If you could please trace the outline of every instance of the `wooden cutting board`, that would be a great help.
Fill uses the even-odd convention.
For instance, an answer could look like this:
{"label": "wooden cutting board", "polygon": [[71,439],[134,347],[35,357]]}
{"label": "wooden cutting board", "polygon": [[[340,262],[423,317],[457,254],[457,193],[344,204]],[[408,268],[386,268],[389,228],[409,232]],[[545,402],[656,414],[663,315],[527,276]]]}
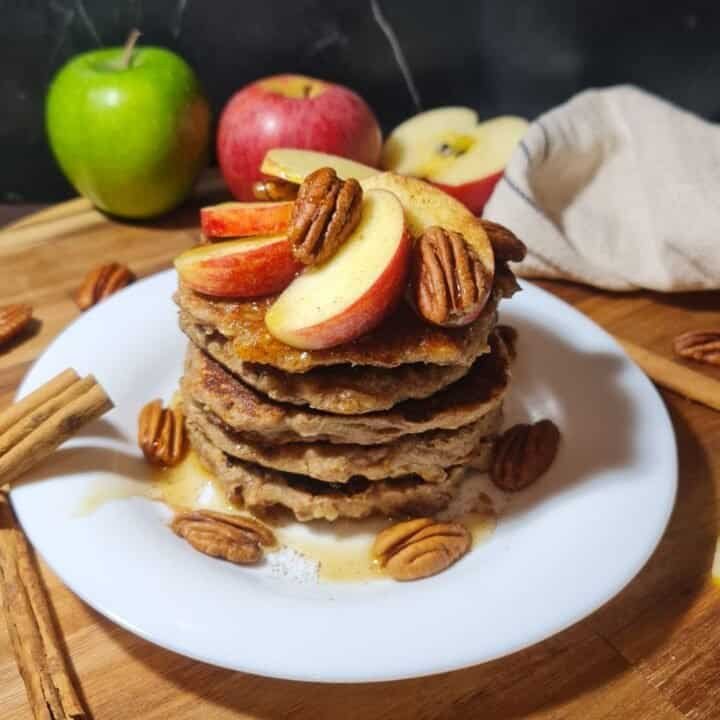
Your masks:
{"label": "wooden cutting board", "polygon": [[[47,568],[43,568],[51,599],[88,707],[96,720],[271,718],[371,718],[399,720],[407,718],[558,718],[648,720],[720,718],[720,590],[710,579],[720,520],[716,498],[720,487],[720,414],[669,393],[664,394],[679,440],[680,484],[677,505],[664,540],[644,570],[617,598],[578,625],[534,647],[486,665],[424,679],[369,685],[326,685],[280,681],[240,674],[196,662],[149,644],[98,615],[69,592]],[[29,337],[0,351],[0,408],[11,401],[18,383],[35,357],[79,313],[70,296],[87,271],[102,261],[125,261],[140,277],[167,268],[175,254],[196,241],[198,206],[220,199],[213,177],[188,207],[159,222],[134,224],[107,219],[82,198],[51,207],[0,232],[0,303],[30,302],[39,322]],[[543,287],[568,301],[610,331],[670,358],[672,336],[684,330],[720,326],[720,292],[666,296],[649,293],[611,294],[564,283],[541,283]],[[2,720],[25,720],[30,714],[4,627],[0,626],[0,704]],[[238,599],[238,623],[253,622],[242,614],[242,598]],[[720,370],[697,367],[720,380]]]}

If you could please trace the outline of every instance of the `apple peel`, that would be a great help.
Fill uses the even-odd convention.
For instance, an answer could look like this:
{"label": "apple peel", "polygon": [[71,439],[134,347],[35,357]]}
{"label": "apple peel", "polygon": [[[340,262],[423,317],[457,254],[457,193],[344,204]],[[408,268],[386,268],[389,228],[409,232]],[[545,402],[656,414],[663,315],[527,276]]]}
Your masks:
{"label": "apple peel", "polygon": [[285,235],[272,236],[202,245],[186,251],[176,258],[174,263],[178,273],[183,282],[197,292],[215,297],[234,298],[252,298],[279,292],[286,288],[302,267],[293,257],[290,243]]}
{"label": "apple peel", "polygon": [[200,212],[201,229],[204,235],[211,238],[264,236],[284,232],[288,226],[294,205],[293,201],[275,202],[230,202],[202,208]]}

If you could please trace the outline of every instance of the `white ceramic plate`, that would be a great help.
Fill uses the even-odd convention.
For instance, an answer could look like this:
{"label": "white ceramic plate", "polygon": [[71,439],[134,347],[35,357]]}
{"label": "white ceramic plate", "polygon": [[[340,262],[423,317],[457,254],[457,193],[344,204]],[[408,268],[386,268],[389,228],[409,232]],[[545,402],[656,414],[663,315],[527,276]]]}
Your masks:
{"label": "white ceramic plate", "polygon": [[493,659],[542,640],[586,616],[620,591],[645,564],[663,533],[674,502],[677,474],[675,437],[664,405],[649,381],[605,332],[571,307],[531,284],[502,308],[501,318],[519,328],[520,340],[512,393],[507,408],[507,423],[550,416],[562,430],[562,449],[549,474],[536,487],[515,497],[491,538],[442,575],[415,583],[301,583],[271,574],[267,568],[244,568],[207,558],[173,535],[165,525],[169,513],[163,505],[139,498],[113,501],[82,518],[77,511],[98,486],[143,473],[134,437],[138,410],[150,397],[171,397],[181,372],[185,341],[178,329],[171,297],[176,280],[171,271],[133,285],[83,315],[52,344],[28,374],[19,393],[27,393],[67,366],[95,374],[116,402],[116,410],[59,451],[11,495],[22,525],[38,551],[65,583],[92,607],[134,633],[179,653],[228,668],[274,677],[329,682],[356,682],[398,679],[451,670]]}

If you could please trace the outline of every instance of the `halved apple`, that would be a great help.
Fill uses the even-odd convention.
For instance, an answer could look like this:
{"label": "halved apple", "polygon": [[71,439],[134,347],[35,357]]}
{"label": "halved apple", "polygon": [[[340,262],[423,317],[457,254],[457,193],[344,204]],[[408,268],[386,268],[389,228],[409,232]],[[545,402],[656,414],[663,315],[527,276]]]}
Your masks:
{"label": "halved apple", "polygon": [[193,289],[201,293],[218,297],[239,298],[255,297],[277,292],[285,289],[302,267],[293,257],[290,243],[285,235],[272,236],[238,240],[198,246],[183,253],[175,259],[174,264],[182,280]]}
{"label": "halved apple", "polygon": [[463,202],[472,212],[480,213],[501,176],[512,152],[526,131],[528,122],[520,117],[504,116],[479,123],[476,111],[462,107],[443,107],[418,114],[395,128],[385,142],[381,161],[383,168],[399,173],[426,179]]}
{"label": "halved apple", "polygon": [[266,314],[265,321],[269,332],[278,339],[296,348],[314,350],[332,347],[354,339],[374,328],[393,307],[404,290],[412,241],[405,224],[403,208],[395,195],[381,190],[370,190],[364,195],[361,220],[351,235],[332,258],[322,265],[309,267],[288,286]]}
{"label": "halved apple", "polygon": [[208,237],[241,237],[267,235],[284,232],[287,228],[290,221],[294,202],[228,202],[202,208],[200,214],[202,232]]}
{"label": "halved apple", "polygon": [[435,225],[461,233],[467,242],[471,244],[479,256],[491,278],[494,273],[494,254],[486,233],[479,219],[460,202],[435,186],[416,178],[398,175],[394,173],[381,173],[360,181],[364,191],[369,192],[374,190],[383,189],[392,193],[398,198],[404,209],[409,229],[413,236],[420,236],[425,228]]}
{"label": "halved apple", "polygon": [[263,174],[281,178],[299,184],[310,174],[319,168],[328,167],[333,168],[341,179],[354,178],[358,180],[379,173],[378,169],[335,155],[307,150],[287,148],[276,148],[268,151],[264,159],[260,169]]}

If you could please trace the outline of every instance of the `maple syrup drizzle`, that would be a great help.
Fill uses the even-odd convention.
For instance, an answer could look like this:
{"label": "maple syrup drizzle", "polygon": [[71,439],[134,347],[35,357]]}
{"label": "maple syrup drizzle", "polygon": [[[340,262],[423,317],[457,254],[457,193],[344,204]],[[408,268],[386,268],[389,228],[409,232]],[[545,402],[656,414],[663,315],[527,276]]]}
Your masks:
{"label": "maple syrup drizzle", "polygon": [[[383,574],[371,556],[372,543],[378,532],[395,521],[385,518],[371,518],[363,520],[314,521],[307,523],[298,523],[288,519],[285,514],[263,516],[258,519],[272,526],[281,547],[291,548],[318,566],[318,579],[328,582],[366,582],[384,578]],[[227,499],[220,483],[204,466],[195,452],[191,449],[185,458],[176,467],[151,470],[148,481],[126,480],[110,482],[92,491],[77,510],[77,516],[87,516],[109,502],[135,497],[161,501],[174,509],[209,509],[232,514],[249,514]],[[485,541],[492,535],[496,525],[496,518],[491,506],[466,515],[461,521],[473,534],[473,547]]]}

